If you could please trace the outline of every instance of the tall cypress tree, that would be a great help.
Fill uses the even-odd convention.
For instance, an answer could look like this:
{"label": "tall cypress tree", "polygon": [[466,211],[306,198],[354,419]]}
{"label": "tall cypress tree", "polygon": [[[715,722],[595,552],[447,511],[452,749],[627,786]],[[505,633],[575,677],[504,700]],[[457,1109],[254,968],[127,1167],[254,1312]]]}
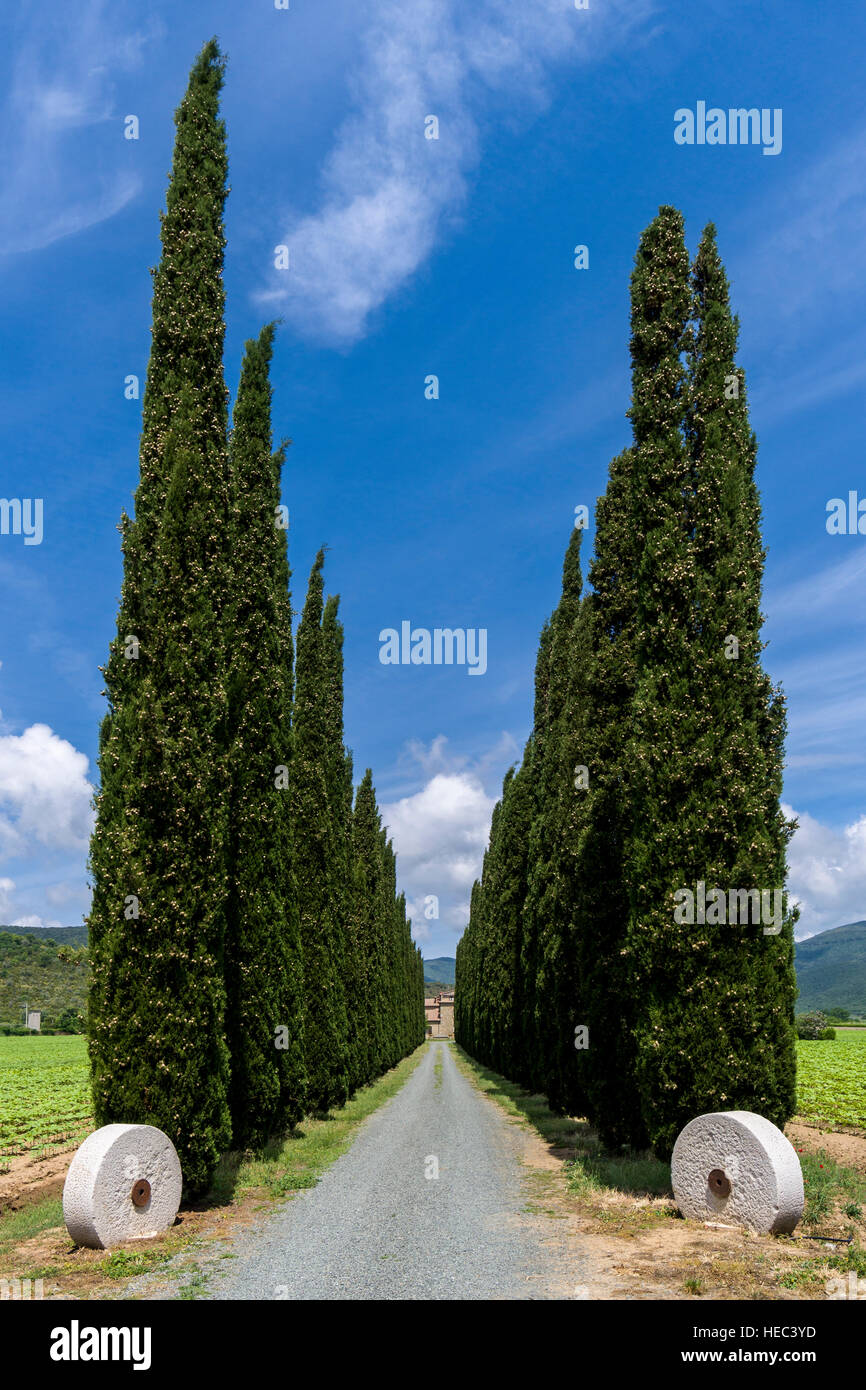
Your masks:
{"label": "tall cypress tree", "polygon": [[550,620],[550,654],[544,718],[546,733],[544,756],[539,770],[538,805],[530,843],[532,860],[526,909],[539,944],[536,986],[536,1029],[539,1040],[539,1084],[555,1109],[579,1103],[575,1082],[572,1014],[576,1008],[574,968],[574,888],[573,857],[577,830],[576,815],[580,807],[574,783],[573,745],[583,717],[581,688],[575,654],[581,608],[582,577],[580,563],[581,529],[573,528],[564,560],[561,598]]}
{"label": "tall cypress tree", "polygon": [[623,862],[627,826],[628,746],[634,688],[637,610],[636,579],[640,541],[634,522],[632,450],[626,450],[611,462],[607,488],[596,509],[595,552],[589,574],[593,588],[583,604],[585,660],[584,697],[585,723],[576,742],[574,763],[587,767],[588,780],[574,867],[576,889],[574,943],[580,1014],[574,1021],[588,1027],[588,1048],[575,1051],[575,1071],[591,1118],[608,1144],[643,1144],[646,1138],[635,1084],[633,1031],[637,1003],[624,953],[628,924],[629,900]]}
{"label": "tall cypress tree", "polygon": [[162,252],[154,283],[152,344],[145,391],[135,521],[123,518],[124,579],[117,630],[105,671],[109,709],[100,734],[100,786],[90,862],[94,893],[89,921],[92,965],[89,1044],[96,1122],[147,1121],[165,1130],[178,1149],[188,1187],[204,1188],[230,1137],[223,967],[226,886],[227,708],[222,608],[228,587],[230,495],[227,449],[227,395],[223,377],[223,218],[227,170],[224,125],[218,114],[224,66],[215,40],[204,47],[192,71],[186,94],[177,112],[174,158],[161,230]]}
{"label": "tall cypress tree", "polygon": [[641,237],[631,282],[633,475],[632,521],[641,545],[637,567],[636,678],[624,779],[627,825],[623,857],[629,897],[628,931],[623,960],[630,973],[632,998],[638,1000],[636,1081],[641,1100],[643,1126],[629,1137],[634,1143],[653,1122],[646,1101],[652,1054],[664,1048],[659,1029],[660,1002],[654,993],[655,967],[673,946],[672,893],[681,883],[695,826],[689,796],[694,771],[689,749],[696,733],[693,674],[691,667],[696,563],[690,463],[685,443],[686,376],[684,362],[690,306],[689,262],[680,212],[664,206]]}
{"label": "tall cypress tree", "polygon": [[[527,909],[524,902],[522,917],[519,972],[520,976],[519,994],[521,1002],[516,1044],[519,1061],[517,1077],[525,1087],[540,1089],[544,1070],[542,1061],[537,992],[539,958],[538,913]],[[525,771],[529,794],[529,831],[526,896],[532,892],[532,875],[538,860],[537,818],[548,747],[548,698],[553,637],[551,625],[547,620],[541,631],[535,669],[533,728],[525,749],[522,767]]]}
{"label": "tall cypress tree", "polygon": [[359,1005],[354,1020],[354,1040],[361,1084],[366,1084],[380,1073],[384,1046],[383,1034],[384,1022],[381,993],[384,970],[384,951],[380,932],[379,913],[382,890],[382,868],[379,849],[381,824],[373,786],[371,769],[367,769],[357,790],[352,822],[352,923],[360,964],[360,978],[358,984]]}
{"label": "tall cypress tree", "polygon": [[333,797],[337,767],[335,740],[336,723],[333,646],[326,647],[322,629],[324,551],[319,551],[311,572],[308,591],[298,631],[291,787],[291,807],[295,835],[296,871],[303,954],[306,1006],[306,1049],[309,1107],[321,1112],[344,1102],[347,1096],[346,1045],[347,1028],[340,923],[335,920],[333,853],[335,849]]}
{"label": "tall cypress tree", "polygon": [[[791,916],[779,936],[765,936],[758,922],[682,920],[675,911],[677,889],[720,888],[727,908],[730,890],[782,889],[787,834],[779,806],[784,708],[760,667],[760,589],[763,564],[759,503],[754,483],[755,441],[748,424],[744,389],[729,400],[725,381],[742,381],[735,369],[736,327],[711,229],[702,239],[693,278],[696,331],[680,338],[680,349],[689,348],[689,376],[678,394],[682,444],[673,438],[674,404],[646,374],[635,382],[638,418],[659,423],[636,450],[645,543],[638,579],[639,632],[633,734],[633,815],[627,853],[631,908],[627,951],[633,970],[638,1007],[636,1077],[647,1133],[658,1154],[669,1154],[679,1129],[697,1112],[724,1108],[755,1109],[781,1124],[792,1114],[794,1080],[792,938]],[[676,250],[664,379],[673,380],[672,352],[683,309],[678,219],[668,214],[668,245]],[[659,274],[653,266],[651,282],[641,307],[654,305]],[[740,651],[732,658],[727,638],[735,637]],[[659,420],[660,396],[672,413]],[[648,339],[660,340],[651,319]]]}
{"label": "tall cypress tree", "polygon": [[[660,708],[660,682],[654,682],[650,718],[673,729],[668,777],[643,778],[641,791],[662,823],[653,861],[672,888],[721,890],[728,909],[731,890],[782,890],[785,878],[785,848],[792,829],[780,811],[784,702],[761,668],[760,597],[764,557],[760,528],[760,504],[754,480],[756,443],[749,425],[743,374],[735,366],[737,323],[730,310],[728,286],[710,225],[702,237],[693,272],[695,330],[690,336],[686,438],[692,485],[684,515],[694,560],[694,589],[683,594],[680,623],[688,652],[689,715],[680,719]],[[756,1110],[782,1126],[793,1112],[795,1097],[793,914],[787,913],[780,932],[765,934],[759,921],[733,922],[710,909],[705,922],[675,921],[668,902],[661,923],[665,937],[645,959],[646,1002],[638,1035],[638,1076],[650,1137],[659,1152],[668,1153],[681,1126],[697,1111],[733,1108]],[[670,858],[661,859],[661,835]]]}
{"label": "tall cypress tree", "polygon": [[356,1063],[351,1043],[350,1016],[359,1003],[356,996],[356,977],[359,964],[356,957],[354,939],[350,930],[351,906],[350,866],[351,862],[351,824],[353,785],[353,762],[343,743],[344,670],[343,661],[344,630],[338,617],[340,596],[329,596],[325,604],[322,622],[322,640],[326,675],[327,703],[328,809],[331,843],[328,859],[328,895],[335,956],[339,969],[342,1003],[339,1013],[339,1024],[342,1034],[342,1053],[347,1097],[357,1086]]}
{"label": "tall cypress tree", "polygon": [[274,328],[269,324],[246,348],[233,416],[230,452],[234,491],[232,611],[229,616],[232,641],[228,686],[231,747],[230,881],[226,959],[233,1137],[237,1147],[263,1143],[281,1124],[295,1122],[302,1116],[305,1090],[303,968],[294,870],[288,783],[290,761],[293,652],[286,531],[276,523],[285,446],[271,452],[269,364],[272,356]]}

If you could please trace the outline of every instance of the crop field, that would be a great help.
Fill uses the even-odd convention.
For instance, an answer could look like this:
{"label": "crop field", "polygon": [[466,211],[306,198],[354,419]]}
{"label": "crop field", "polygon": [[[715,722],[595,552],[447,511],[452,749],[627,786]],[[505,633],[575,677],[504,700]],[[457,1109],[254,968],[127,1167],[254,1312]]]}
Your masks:
{"label": "crop field", "polygon": [[809,1121],[866,1129],[866,1030],[837,1030],[835,1041],[798,1041],[798,1114]]}
{"label": "crop field", "polygon": [[[0,1172],[6,1168],[10,1157],[31,1152],[34,1157],[74,1149],[93,1126],[85,1040],[82,1036],[30,1037],[0,1037]],[[804,1119],[821,1124],[866,1128],[866,1029],[855,1031],[838,1030],[835,1042],[798,1041],[798,1114]]]}
{"label": "crop field", "polygon": [[79,1036],[34,1036],[0,1036],[0,1172],[6,1168],[10,1157],[31,1152],[36,1156],[74,1148],[92,1127],[90,1089],[85,1037]]}

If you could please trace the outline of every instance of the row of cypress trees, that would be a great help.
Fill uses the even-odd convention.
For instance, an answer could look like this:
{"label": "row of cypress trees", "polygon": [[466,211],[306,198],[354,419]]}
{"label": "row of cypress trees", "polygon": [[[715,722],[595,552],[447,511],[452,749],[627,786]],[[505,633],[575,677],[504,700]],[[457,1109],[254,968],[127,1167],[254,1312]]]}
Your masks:
{"label": "row of cypress trees", "polygon": [[781,930],[767,932],[755,923],[679,923],[674,916],[677,889],[783,889],[791,824],[780,810],[785,722],[784,696],[761,668],[761,588],[764,560],[759,497],[754,478],[756,442],[749,423],[743,373],[735,364],[738,330],[712,224],[705,229],[691,268],[679,211],[663,206],[641,239],[631,280],[632,444],[611,462],[606,494],[598,502],[590,589],[583,593],[580,528],[573,531],[565,558],[561,599],[542,632],[536,665],[533,727],[520,766],[507,773],[465,932],[457,948],[455,1036],[473,1055],[547,1097],[558,1110],[589,1116],[607,1145],[651,1146],[665,1157],[683,1125],[700,1112],[740,1108],[759,1112],[781,1126],[795,1111],[793,927],[797,912],[785,905]]}
{"label": "row of cypress trees", "polygon": [[225,63],[214,40],[202,49],[177,114],[174,159],[161,227],[162,255],[154,274],[152,345],[147,374],[134,519],[122,516],[124,575],[117,630],[104,671],[109,708],[101,729],[96,823],[91,845],[89,1052],[97,1123],[149,1122],[166,1131],[178,1149],[187,1186],[204,1189],[228,1147],[255,1146],[308,1113],[340,1104],[424,1040],[423,967],[396,884],[395,855],[381,823],[369,770],[353,798],[353,766],[343,741],[343,634],[336,597],[323,601],[323,552],[316,557],[294,649],[285,526],[281,526],[280,481],[286,445],[272,450],[270,366],[274,327],[247,343],[231,423],[223,372],[226,131],[218,110]]}

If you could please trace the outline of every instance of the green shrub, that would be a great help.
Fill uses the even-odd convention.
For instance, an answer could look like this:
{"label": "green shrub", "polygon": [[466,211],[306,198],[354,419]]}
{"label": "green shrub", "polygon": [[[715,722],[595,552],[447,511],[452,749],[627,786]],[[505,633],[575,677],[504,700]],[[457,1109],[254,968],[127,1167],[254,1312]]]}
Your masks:
{"label": "green shrub", "polygon": [[797,1037],[804,1040],[829,1040],[835,1038],[835,1030],[829,1027],[826,1016],[821,1011],[816,1011],[797,1016],[796,1021]]}

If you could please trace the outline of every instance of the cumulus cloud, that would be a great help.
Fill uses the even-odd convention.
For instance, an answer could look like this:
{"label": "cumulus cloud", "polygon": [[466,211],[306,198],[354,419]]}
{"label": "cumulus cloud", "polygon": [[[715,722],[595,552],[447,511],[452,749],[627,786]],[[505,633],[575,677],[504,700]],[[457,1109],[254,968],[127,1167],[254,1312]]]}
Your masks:
{"label": "cumulus cloud", "polygon": [[45,928],[54,928],[62,925],[58,920],[46,920],[36,914],[25,914],[24,916],[16,917],[10,925],[15,926],[30,927],[42,929]]}
{"label": "cumulus cloud", "polygon": [[[652,10],[652,0],[609,0],[597,13],[579,12],[565,0],[535,0],[528,6],[509,0],[475,0],[471,6],[450,0],[376,0],[367,7],[367,26],[360,40],[351,114],[339,130],[323,169],[321,206],[312,215],[291,217],[282,241],[290,247],[290,270],[273,272],[270,285],[257,295],[259,301],[276,307],[304,334],[331,344],[348,344],[365,334],[369,316],[429,257],[442,224],[458,214],[467,192],[467,174],[478,161],[482,140],[482,112],[492,93],[509,95],[507,118],[545,100],[550,76],[556,66],[603,53],[613,40],[625,44]],[[425,139],[425,119],[435,115],[440,122],[439,139]]]}
{"label": "cumulus cloud", "polygon": [[802,940],[831,928],[866,919],[866,814],[839,831],[822,824],[807,813],[796,812],[786,804],[783,808],[786,816],[798,816],[799,826],[791,842],[788,853],[790,892],[802,910],[795,935]]}
{"label": "cumulus cloud", "polygon": [[88,758],[44,724],[35,724],[19,735],[0,735],[0,852],[4,857],[27,858],[41,852],[42,847],[55,851],[86,850],[92,825],[93,814],[89,804],[94,790],[87,779]]}
{"label": "cumulus cloud", "polygon": [[[467,759],[449,753],[445,736],[438,736],[431,745],[409,744],[407,751],[421,769],[424,782],[418,791],[382,806],[382,822],[387,825],[397,853],[400,888],[405,892],[416,941],[426,942],[441,926],[460,934],[468,921],[471,886],[480,873],[497,795],[490,794],[486,784],[492,763],[514,750],[513,740],[504,735],[492,753],[470,765]],[[438,917],[427,917],[430,896],[438,900]]]}

